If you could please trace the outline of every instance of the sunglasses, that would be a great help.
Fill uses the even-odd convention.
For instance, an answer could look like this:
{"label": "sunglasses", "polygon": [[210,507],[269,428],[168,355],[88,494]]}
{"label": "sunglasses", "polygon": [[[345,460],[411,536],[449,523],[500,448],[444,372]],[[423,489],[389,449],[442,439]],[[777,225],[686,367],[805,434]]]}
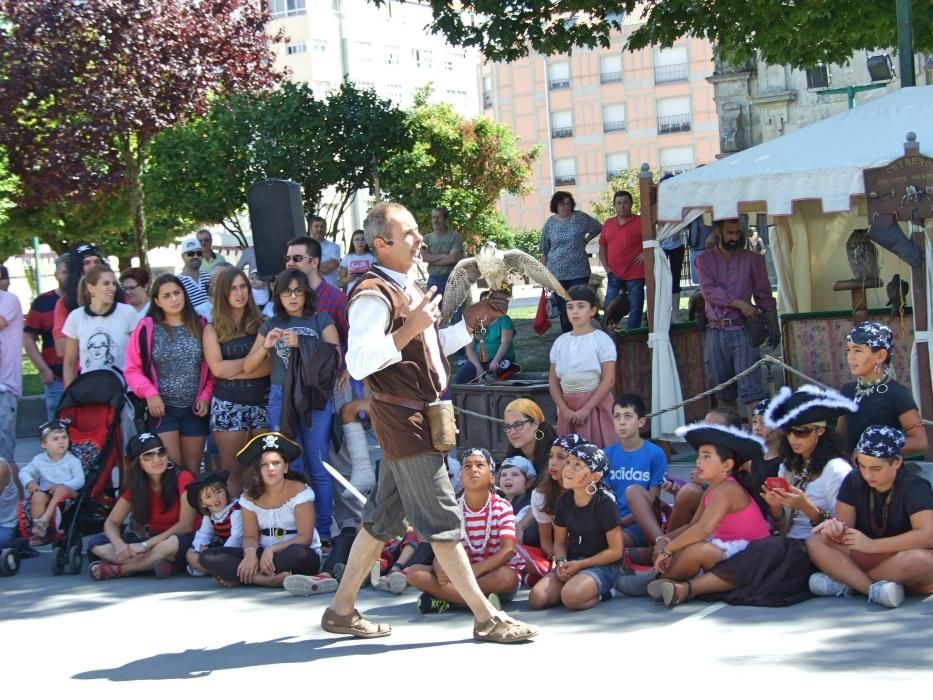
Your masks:
{"label": "sunglasses", "polygon": [[143,453],[140,456],[142,459],[149,460],[165,456],[166,454],[166,450],[163,446]]}
{"label": "sunglasses", "polygon": [[294,255],[288,255],[284,256],[285,262],[287,263],[290,261],[296,263],[300,263],[305,260],[309,260],[313,259],[312,256],[305,255],[299,254]]}
{"label": "sunglasses", "polygon": [[127,284],[121,285],[121,287],[125,292],[131,292],[140,288],[140,285],[125,285]]}
{"label": "sunglasses", "polygon": [[797,437],[806,437],[814,432],[815,428],[807,426],[800,426],[798,427],[794,427],[788,428],[788,432]]}
{"label": "sunglasses", "polygon": [[301,297],[305,295],[305,290],[301,288],[290,288],[282,291],[280,296],[287,297]]}
{"label": "sunglasses", "polygon": [[189,258],[194,257],[203,257],[203,252],[201,251],[191,251],[184,254]]}
{"label": "sunglasses", "polygon": [[511,424],[507,424],[503,425],[503,429],[505,433],[521,430],[523,426],[532,422],[531,420],[521,420]]}

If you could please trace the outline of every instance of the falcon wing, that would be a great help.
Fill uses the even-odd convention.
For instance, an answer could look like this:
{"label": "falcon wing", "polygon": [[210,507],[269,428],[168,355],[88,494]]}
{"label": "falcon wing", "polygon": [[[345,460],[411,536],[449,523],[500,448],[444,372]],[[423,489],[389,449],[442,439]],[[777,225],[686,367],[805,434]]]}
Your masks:
{"label": "falcon wing", "polygon": [[540,285],[553,291],[566,300],[570,300],[568,293],[553,274],[534,256],[519,250],[511,249],[503,253],[503,260],[507,268],[521,275],[526,275]]}
{"label": "falcon wing", "polygon": [[469,295],[472,286],[480,277],[480,273],[474,257],[461,259],[454,268],[448,278],[446,288],[441,303],[441,311],[442,321],[445,325]]}

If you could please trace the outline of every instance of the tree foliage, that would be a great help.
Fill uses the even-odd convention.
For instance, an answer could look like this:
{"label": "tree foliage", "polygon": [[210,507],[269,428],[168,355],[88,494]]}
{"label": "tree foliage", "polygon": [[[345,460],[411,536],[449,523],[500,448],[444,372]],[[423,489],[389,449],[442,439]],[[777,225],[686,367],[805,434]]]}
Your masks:
{"label": "tree foliage", "polygon": [[19,240],[9,235],[8,229],[4,225],[8,218],[8,210],[13,207],[12,197],[16,188],[16,178],[9,171],[5,152],[0,147],[0,262],[21,250],[22,246],[18,245]]}
{"label": "tree foliage", "polygon": [[144,264],[147,242],[142,174],[150,141],[160,131],[186,117],[205,112],[212,97],[267,87],[281,77],[273,68],[271,45],[282,36],[268,37],[265,28],[269,15],[265,4],[225,0],[0,0],[0,15],[5,19],[0,36],[0,140],[9,152],[11,170],[20,178],[19,203],[35,211],[54,205],[69,207],[97,200],[112,203],[111,194],[127,199],[137,251]]}
{"label": "tree foliage", "polygon": [[[641,209],[640,192],[640,170],[636,168],[623,171],[611,180],[608,188],[599,195],[598,199],[592,201],[591,205],[593,216],[601,222],[616,215],[613,204],[614,192],[619,191],[627,191],[633,196],[633,213],[640,213]],[[653,183],[658,183],[662,173],[658,172],[652,172]]]}
{"label": "tree foliage", "polygon": [[216,102],[208,115],[182,123],[160,134],[151,145],[151,159],[146,181],[153,203],[183,219],[188,218],[205,223],[219,223],[245,243],[237,214],[245,207],[247,189],[255,182],[271,178],[291,179],[301,185],[306,214],[322,213],[335,229],[356,192],[373,184],[373,157],[390,158],[412,146],[403,113],[386,100],[380,99],[372,89],[362,90],[345,81],[334,93],[318,98],[306,84],[286,83],[274,91],[234,97]]}
{"label": "tree foliage", "polygon": [[[433,19],[430,29],[445,36],[453,44],[478,48],[488,60],[509,61],[525,56],[530,49],[548,55],[568,52],[574,47],[607,47],[624,14],[642,13],[643,23],[636,27],[627,40],[626,49],[635,50],[655,45],[665,47],[685,36],[704,38],[714,43],[721,58],[739,65],[758,57],[769,63],[805,68],[822,62],[845,64],[856,51],[897,46],[895,2],[867,2],[863,0],[810,0],[790,2],[763,0],[628,0],[609,2],[586,0],[475,0],[453,3],[431,0]],[[914,51],[933,51],[933,7],[929,0],[911,0]],[[370,0],[378,5],[386,0]]]}
{"label": "tree foliage", "polygon": [[414,147],[380,165],[382,185],[389,197],[405,205],[413,214],[423,230],[428,231],[432,207],[443,206],[450,210],[450,227],[462,233],[468,246],[475,245],[498,227],[495,203],[503,192],[518,195],[529,191],[528,181],[532,164],[541,149],[537,146],[525,151],[519,148],[517,139],[506,126],[483,117],[468,120],[457,115],[449,104],[429,104],[430,87],[417,93],[413,106],[406,116],[406,123],[415,141]]}

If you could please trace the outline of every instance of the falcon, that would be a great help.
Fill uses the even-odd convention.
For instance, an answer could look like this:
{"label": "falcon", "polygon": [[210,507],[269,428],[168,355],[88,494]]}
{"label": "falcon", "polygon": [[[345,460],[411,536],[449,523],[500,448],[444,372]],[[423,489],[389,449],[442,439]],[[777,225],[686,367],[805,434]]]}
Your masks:
{"label": "falcon", "polygon": [[536,258],[522,251],[514,249],[500,251],[495,242],[484,242],[476,256],[462,259],[455,267],[449,276],[441,304],[442,319],[445,324],[455,312],[469,296],[472,285],[480,278],[484,278],[491,292],[490,296],[510,298],[512,285],[510,279],[512,275],[525,276],[569,301],[569,295],[553,274]]}

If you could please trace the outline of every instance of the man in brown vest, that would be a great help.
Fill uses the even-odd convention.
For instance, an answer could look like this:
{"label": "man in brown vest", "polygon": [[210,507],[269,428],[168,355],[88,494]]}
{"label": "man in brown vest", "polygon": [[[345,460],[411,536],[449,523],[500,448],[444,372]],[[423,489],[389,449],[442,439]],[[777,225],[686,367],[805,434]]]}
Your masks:
{"label": "man in brown vest", "polygon": [[362,514],[363,527],[357,534],[338,591],[323,616],[322,627],[328,632],[366,638],[382,637],[392,633],[389,625],[364,619],[355,608],[356,595],[373,565],[378,561],[385,541],[403,533],[406,518],[424,541],[431,542],[436,560],[475,616],[474,638],[481,641],[518,642],[535,636],[538,629],[515,620],[494,608],[482,594],[460,540],[462,528],[459,509],[440,453],[433,446],[425,408],[445,390],[450,376],[446,357],[471,341],[474,324],[490,323],[504,311],[486,300],[465,309],[463,322],[438,331],[440,298],[432,287],[425,295],[408,275],[419,259],[423,239],[410,212],[399,204],[378,203],[364,221],[366,239],[378,262],[355,286],[350,298],[347,365],[352,377],[366,378],[369,389],[374,392],[370,416],[383,452],[377,483]]}

